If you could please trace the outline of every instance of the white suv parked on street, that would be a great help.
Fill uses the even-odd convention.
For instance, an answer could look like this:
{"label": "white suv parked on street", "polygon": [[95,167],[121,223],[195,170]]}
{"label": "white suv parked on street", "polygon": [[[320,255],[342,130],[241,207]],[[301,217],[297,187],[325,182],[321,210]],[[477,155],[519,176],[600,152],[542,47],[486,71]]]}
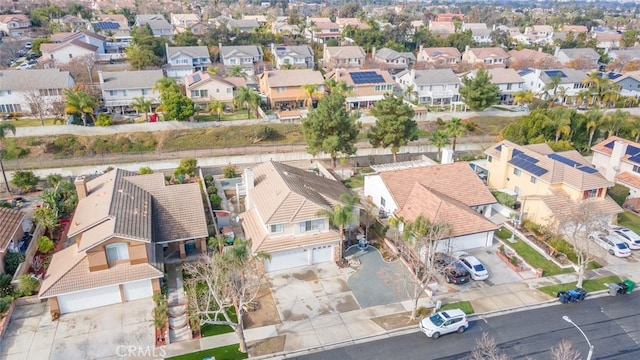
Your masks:
{"label": "white suv parked on street", "polygon": [[589,236],[594,242],[606,250],[610,254],[619,257],[627,257],[631,255],[631,251],[626,243],[625,243],[616,236],[603,233],[594,233]]}
{"label": "white suv parked on street", "polygon": [[435,314],[422,320],[419,325],[421,331],[431,338],[436,339],[442,335],[455,332],[462,333],[467,329],[469,325],[465,313],[459,309],[450,309]]}

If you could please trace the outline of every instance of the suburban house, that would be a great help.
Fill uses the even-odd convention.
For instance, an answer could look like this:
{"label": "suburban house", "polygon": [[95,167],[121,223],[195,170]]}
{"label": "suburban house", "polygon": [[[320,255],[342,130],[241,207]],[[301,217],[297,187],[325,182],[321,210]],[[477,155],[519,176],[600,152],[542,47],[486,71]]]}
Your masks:
{"label": "suburban house", "polygon": [[613,60],[617,60],[624,61],[625,63],[632,60],[636,60],[640,59],[640,48],[636,47],[624,49],[613,49],[607,52],[607,55]]}
{"label": "suburban house", "polygon": [[530,38],[532,43],[539,44],[545,44],[552,43],[553,41],[554,30],[552,26],[548,25],[533,25],[525,28],[524,35],[528,35]]}
{"label": "suburban house", "polygon": [[592,147],[593,154],[592,161],[593,166],[608,180],[625,186],[630,189],[628,198],[633,199],[640,198],[640,143],[639,143],[615,136],[611,136]]}
{"label": "suburban house", "polygon": [[372,50],[372,58],[373,60],[379,68],[388,70],[395,73],[407,69],[415,63],[416,59],[415,55],[411,52],[398,52],[392,49],[384,48],[378,50],[374,47]]}
{"label": "suburban house", "polygon": [[456,30],[453,21],[434,21],[430,20],[428,25],[428,29],[431,33],[445,37],[449,35],[454,34]]}
{"label": "suburban house", "polygon": [[366,55],[363,49],[358,46],[326,46],[325,44],[323,52],[323,67],[328,71],[339,68],[361,69],[364,63]]}
{"label": "suburban house", "polygon": [[554,55],[561,64],[566,65],[571,63],[584,62],[584,68],[595,69],[598,67],[598,62],[601,56],[592,48],[584,48],[564,49],[560,49],[558,46],[555,51]]}
{"label": "suburban house", "polygon": [[326,75],[327,79],[333,78],[337,81],[344,81],[347,85],[353,89],[350,93],[346,95],[346,102],[349,109],[369,109],[378,101],[383,99],[385,94],[389,93],[393,94],[395,82],[388,71],[378,69],[358,70],[338,69]]}
{"label": "suburban house", "polygon": [[508,52],[509,57],[508,62],[508,67],[513,67],[517,70],[528,68],[543,69],[558,68],[562,67],[555,57],[542,51],[541,47],[537,51],[529,49],[515,50],[515,49]]}
{"label": "suburban house", "polygon": [[480,45],[486,44],[490,44],[492,41],[491,33],[491,29],[488,29],[486,23],[463,23],[462,26],[462,31],[471,30],[473,40]]}
{"label": "suburban house", "polygon": [[[529,90],[538,95],[547,98],[553,96],[553,92],[564,91],[567,98],[575,96],[583,89],[589,87],[583,83],[584,79],[588,76],[586,72],[569,68],[562,69],[550,69],[546,70],[536,69],[535,70],[529,69],[523,70],[519,72],[520,76],[525,80],[524,84],[525,90]],[[561,79],[556,89],[549,88],[549,87],[555,77]],[[559,103],[564,103],[567,99],[558,99]]]}
{"label": "suburban house", "polygon": [[613,185],[593,167],[575,150],[555,152],[545,143],[520,146],[506,140],[503,140],[484,151],[487,156],[488,186],[494,189],[516,195],[521,204],[523,217],[539,224],[547,224],[553,217],[565,213],[575,201],[591,199],[594,207],[606,220],[611,221],[622,209],[606,194],[606,190]]}
{"label": "suburban house", "polygon": [[416,101],[420,104],[426,104],[431,106],[438,105],[438,106],[449,105],[455,102],[459,101],[459,90],[461,82],[458,76],[450,69],[418,70],[410,69],[397,74],[395,80],[402,88],[406,93],[411,87],[411,90],[408,96],[411,101]]}
{"label": "suburban house", "polygon": [[5,255],[10,251],[19,249],[19,242],[22,237],[24,232],[23,227],[23,222],[26,214],[18,210],[1,207],[0,210],[0,274],[5,273]]}
{"label": "suburban house", "polygon": [[509,56],[505,51],[505,50],[499,47],[475,48],[470,48],[468,45],[462,56],[462,61],[474,65],[482,66],[487,68],[492,67],[506,67]]}
{"label": "suburban house", "polygon": [[179,255],[183,260],[189,252],[206,253],[207,223],[202,202],[200,186],[196,183],[165,185],[164,175],[160,173],[145,175],[119,169],[115,169],[90,180],[79,176],[75,181],[79,201],[68,229],[65,247],[54,254],[49,268],[42,282],[38,298],[47,300],[51,311],[61,314],[149,297],[160,292],[160,280],[165,256]]}
{"label": "suburban house", "polygon": [[93,26],[96,32],[102,33],[106,38],[105,50],[109,53],[118,53],[123,52],[126,47],[132,42],[132,36],[131,36],[127,18],[123,15],[119,14],[100,14],[98,17],[98,21],[93,23]]}
{"label": "suburban house", "polygon": [[[491,78],[491,82],[499,86],[500,90],[500,103],[505,104],[512,104],[515,93],[524,89],[524,79],[520,76],[516,70],[509,68],[488,68],[487,72]],[[471,78],[475,77],[476,70],[475,70],[466,75]]]}
{"label": "suburban house", "polygon": [[68,14],[62,17],[57,19],[53,19],[52,22],[58,23],[62,25],[62,29],[66,31],[77,31],[86,30],[90,24],[89,21],[80,17]]}
{"label": "suburban house", "polygon": [[237,19],[229,18],[226,24],[228,29],[232,31],[237,31],[243,33],[249,33],[260,27],[260,25],[257,20],[253,19]]}
{"label": "suburban house", "polygon": [[294,45],[290,46],[284,45],[276,45],[272,43],[271,46],[271,52],[273,55],[276,69],[280,70],[283,67],[288,67],[293,69],[300,68],[304,68],[313,69],[315,64],[313,51],[309,45]]}
{"label": "suburban house", "polygon": [[214,99],[222,102],[228,105],[232,104],[236,89],[240,87],[246,87],[246,80],[242,77],[223,77],[211,74],[206,71],[200,71],[187,75],[184,80],[186,91],[186,95],[196,104],[202,106],[206,106]]}
{"label": "suburban house", "polygon": [[256,72],[255,64],[264,61],[264,55],[261,47],[256,45],[236,46],[224,46],[220,43],[219,47],[220,57],[220,62],[226,67],[241,66],[246,74],[249,76],[253,76]]}
{"label": "suburban house", "polygon": [[364,23],[361,19],[357,18],[345,18],[337,17],[335,21],[340,27],[340,28],[341,33],[347,25],[356,29],[364,30],[370,28],[368,24]]}
{"label": "suburban house", "polygon": [[258,26],[263,26],[267,25],[268,21],[267,16],[263,15],[243,15],[242,18],[244,20],[254,20],[260,25]]}
{"label": "suburban house", "polygon": [[200,23],[200,16],[194,13],[176,13],[178,14],[170,13],[170,22],[173,28],[175,34],[181,33],[189,29],[192,29],[196,24]]}
{"label": "suburban house", "polygon": [[274,34],[281,34],[284,36],[293,36],[300,35],[300,28],[298,25],[294,24],[289,24],[285,21],[286,22],[275,22],[271,24],[271,32]]}
{"label": "suburban house", "polygon": [[460,62],[462,56],[458,49],[453,47],[435,48],[424,48],[421,44],[417,56],[417,62],[426,62],[440,67],[445,66],[453,66]]}
{"label": "suburban house", "polygon": [[40,47],[41,54],[40,61],[53,63],[53,67],[63,64],[68,64],[72,59],[85,58],[92,58],[96,59],[98,56],[98,46],[91,44],[79,39],[75,39],[62,43],[43,43]]}
{"label": "suburban house", "polygon": [[22,14],[7,14],[3,15],[0,15],[0,37],[4,36],[13,37],[20,37],[27,36],[31,29],[31,23],[29,19],[26,15]]}
{"label": "suburban house", "polygon": [[135,20],[135,26],[144,26],[148,24],[152,32],[154,37],[163,37],[167,38],[171,40],[173,36],[173,29],[172,25],[168,22],[164,16],[160,14],[142,14],[140,15],[136,15]]}
{"label": "suburban house", "polygon": [[72,87],[75,83],[69,72],[56,69],[31,69],[27,71],[15,70],[0,70],[0,113],[13,113],[30,114],[35,117],[39,117],[41,111],[43,116],[52,114],[52,107],[55,103],[64,101],[64,90]]}
{"label": "suburban house", "polygon": [[315,173],[273,161],[269,161],[246,170],[243,176],[243,182],[246,189],[246,211],[240,214],[241,223],[246,238],[251,240],[253,252],[263,251],[271,254],[271,259],[264,262],[265,270],[269,272],[335,261],[339,258],[338,247],[341,236],[338,230],[332,229],[327,218],[318,215],[320,210],[327,210],[340,203],[339,197],[343,194],[348,194],[349,190],[339,181],[321,176]]}
{"label": "suburban house", "polygon": [[464,14],[460,13],[444,13],[442,14],[437,14],[436,20],[439,21],[452,21],[457,18],[458,19],[462,21],[464,18]]}
{"label": "suburban house", "polygon": [[166,76],[172,78],[182,80],[188,75],[197,71],[205,71],[211,64],[210,55],[207,46],[195,46],[171,47],[167,44],[165,44],[167,63],[163,68],[166,72]]}
{"label": "suburban house", "polygon": [[52,34],[49,39],[55,43],[62,43],[69,42],[75,40],[79,40],[88,44],[93,45],[97,47],[96,54],[103,54],[107,51],[105,46],[107,38],[106,37],[91,31],[81,31],[79,32],[63,32]]}
{"label": "suburban house", "polygon": [[307,32],[307,36],[312,42],[321,43],[325,43],[329,40],[340,40],[340,25],[337,24],[330,21],[308,22],[310,24],[306,31]]}
{"label": "suburban house", "polygon": [[620,33],[614,32],[600,32],[595,34],[594,32],[593,37],[596,41],[596,48],[601,49],[606,49],[606,50],[614,48],[620,48],[620,40],[622,36]]}
{"label": "suburban house", "polygon": [[300,69],[298,70],[280,70],[266,71],[259,76],[259,86],[260,92],[266,96],[269,107],[273,109],[286,110],[291,110],[305,107],[305,101],[308,101],[307,96],[302,88],[303,85],[317,85],[317,93],[313,96],[312,105],[315,107],[318,101],[324,94],[324,79],[321,72],[308,69]]}
{"label": "suburban house", "polygon": [[611,74],[610,72],[609,76],[613,75],[613,83],[617,88],[622,96],[627,96],[640,97],[640,74],[635,73],[617,74]]}
{"label": "suburban house", "polygon": [[588,28],[584,25],[564,25],[561,29],[561,31],[567,33],[572,32],[576,34],[581,33],[586,33],[588,32]]}
{"label": "suburban house", "polygon": [[457,162],[448,164],[424,166],[365,174],[364,179],[364,196],[386,213],[408,223],[412,222],[420,215],[433,222],[445,221],[451,226],[451,232],[448,238],[442,240],[437,246],[438,251],[458,251],[488,246],[492,245],[494,232],[498,227],[489,220],[492,206],[497,201],[467,162]]}
{"label": "suburban house", "polygon": [[104,101],[104,105],[111,113],[122,113],[128,109],[136,97],[141,97],[151,101],[153,105],[159,104],[159,93],[153,90],[155,86],[156,81],[164,77],[162,70],[141,70],[139,71],[129,71],[107,72],[98,71],[100,85]]}

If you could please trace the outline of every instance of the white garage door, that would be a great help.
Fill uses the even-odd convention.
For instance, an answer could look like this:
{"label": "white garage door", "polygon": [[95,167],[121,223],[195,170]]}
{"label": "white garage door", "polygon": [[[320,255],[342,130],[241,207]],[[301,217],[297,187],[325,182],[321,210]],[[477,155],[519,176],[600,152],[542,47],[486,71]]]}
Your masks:
{"label": "white garage door", "polygon": [[449,253],[458,251],[462,251],[472,249],[489,246],[493,243],[489,240],[492,236],[491,232],[484,232],[482,233],[462,236],[449,239],[441,240],[438,244],[436,251],[439,251]]}
{"label": "white garage door", "polygon": [[123,285],[125,296],[126,301],[130,301],[153,296],[152,284],[151,280],[143,280],[135,282],[129,283]]}
{"label": "white garage door", "polygon": [[75,293],[58,296],[58,303],[61,314],[88,309],[113,304],[122,302],[119,287],[119,285],[101,288],[88,290]]}
{"label": "white garage door", "polygon": [[277,271],[280,270],[309,265],[308,250],[304,249],[305,250],[299,250],[288,252],[280,252],[272,253],[270,261],[265,259],[265,268],[267,272]]}
{"label": "white garage door", "polygon": [[330,262],[333,260],[333,247],[330,245],[324,245],[312,249],[312,264],[317,264],[321,263]]}

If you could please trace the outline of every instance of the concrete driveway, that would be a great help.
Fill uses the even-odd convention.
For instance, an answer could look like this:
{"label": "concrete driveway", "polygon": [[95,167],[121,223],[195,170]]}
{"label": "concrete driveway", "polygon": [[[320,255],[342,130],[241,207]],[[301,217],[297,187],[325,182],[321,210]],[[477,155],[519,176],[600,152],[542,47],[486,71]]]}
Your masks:
{"label": "concrete driveway", "polygon": [[[62,315],[57,321],[51,321],[48,308],[44,302],[17,306],[12,316],[11,321],[0,345],[0,358],[9,360],[22,359],[119,359],[125,356],[145,353],[149,355],[153,355],[154,335],[151,312],[154,302],[150,298]],[[132,353],[127,353],[130,349],[134,349]]]}

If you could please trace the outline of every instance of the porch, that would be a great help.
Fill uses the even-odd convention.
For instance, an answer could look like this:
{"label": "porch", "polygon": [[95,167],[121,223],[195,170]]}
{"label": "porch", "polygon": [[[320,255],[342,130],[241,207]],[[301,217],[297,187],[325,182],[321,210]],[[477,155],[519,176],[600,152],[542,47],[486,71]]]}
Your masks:
{"label": "porch", "polygon": [[206,237],[197,239],[181,240],[165,244],[163,252],[164,256],[164,263],[170,264],[183,262],[184,261],[189,261],[196,260],[202,256],[206,256],[208,252]]}

